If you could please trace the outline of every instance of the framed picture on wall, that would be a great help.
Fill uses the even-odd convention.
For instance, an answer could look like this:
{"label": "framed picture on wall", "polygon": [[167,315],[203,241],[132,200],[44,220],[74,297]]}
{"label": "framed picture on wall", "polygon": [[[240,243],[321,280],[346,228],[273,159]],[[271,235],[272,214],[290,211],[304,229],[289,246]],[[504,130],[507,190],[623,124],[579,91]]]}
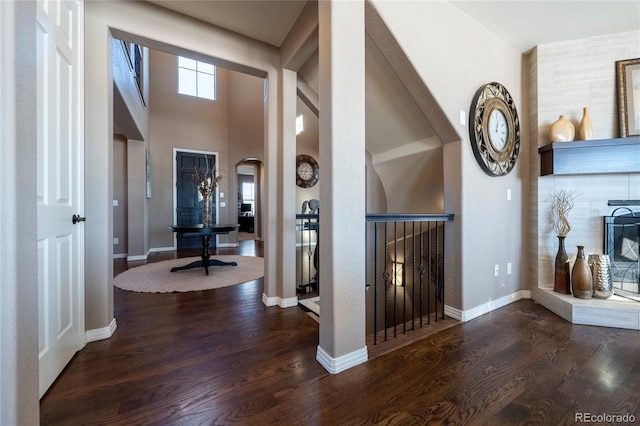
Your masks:
{"label": "framed picture on wall", "polygon": [[617,82],[618,102],[620,131],[620,137],[636,136],[640,135],[640,58],[616,61],[616,70]]}

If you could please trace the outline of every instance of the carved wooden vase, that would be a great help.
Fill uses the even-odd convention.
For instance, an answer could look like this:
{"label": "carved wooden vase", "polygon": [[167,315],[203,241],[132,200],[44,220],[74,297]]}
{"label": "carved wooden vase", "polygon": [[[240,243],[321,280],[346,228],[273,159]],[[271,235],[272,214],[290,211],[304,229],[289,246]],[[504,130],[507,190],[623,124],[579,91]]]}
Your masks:
{"label": "carved wooden vase", "polygon": [[585,299],[590,299],[593,294],[593,285],[592,274],[584,253],[584,246],[577,246],[578,250],[576,259],[572,270],[571,279],[573,295],[578,298]]}
{"label": "carved wooden vase", "polygon": [[552,142],[560,142],[573,141],[575,136],[575,127],[564,115],[560,115],[558,120],[553,123],[550,129],[549,137]]}
{"label": "carved wooden vase", "polygon": [[591,118],[587,107],[583,107],[583,116],[579,128],[579,135],[580,139],[585,141],[593,139],[593,130]]}
{"label": "carved wooden vase", "polygon": [[554,291],[560,293],[567,294],[571,294],[571,286],[570,265],[567,253],[565,247],[565,236],[558,236],[559,245],[557,254],[555,259],[554,278]]}

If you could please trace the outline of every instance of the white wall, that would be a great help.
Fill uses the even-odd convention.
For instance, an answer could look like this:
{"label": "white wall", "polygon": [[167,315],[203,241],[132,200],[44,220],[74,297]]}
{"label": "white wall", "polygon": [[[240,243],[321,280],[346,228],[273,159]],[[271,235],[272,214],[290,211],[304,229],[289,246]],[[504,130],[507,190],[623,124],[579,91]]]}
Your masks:
{"label": "white wall", "polygon": [[640,31],[635,31],[538,46],[531,55],[532,109],[531,148],[532,224],[534,225],[531,251],[538,260],[533,263],[531,288],[553,288],[553,265],[557,249],[557,239],[549,223],[550,198],[554,191],[560,190],[573,191],[576,196],[575,206],[568,217],[573,228],[565,241],[571,263],[575,258],[578,245],[584,245],[586,253],[603,253],[603,216],[610,215],[614,208],[607,205],[609,199],[640,199],[640,173],[599,174],[538,177],[540,164],[537,148],[549,143],[548,135],[551,124],[562,114],[571,120],[577,127],[582,116],[583,107],[588,107],[592,118],[595,139],[607,139],[619,136],[616,88],[615,61],[640,57]]}
{"label": "white wall", "polygon": [[125,136],[120,134],[114,134],[113,141],[113,192],[114,200],[118,200],[118,206],[113,206],[113,218],[114,224],[113,233],[113,237],[118,239],[118,245],[114,244],[113,252],[115,256],[122,257],[126,255],[128,251],[127,236],[128,238],[127,227],[128,195],[127,188],[128,177],[127,172],[127,140]]}
{"label": "white wall", "polygon": [[36,234],[36,175],[36,128],[37,124],[36,81],[36,2],[0,2],[0,53],[3,59],[0,63],[0,182],[0,274],[0,390],[0,425],[30,425],[39,423],[38,383],[38,308]]}
{"label": "white wall", "polygon": [[[114,120],[118,125],[120,131],[130,139],[144,140],[148,133],[148,109],[142,96],[139,91],[135,78],[135,72],[130,58],[121,40],[112,39],[112,57],[113,77],[115,89],[114,94]],[[147,70],[147,59],[146,55],[143,59],[142,69]],[[148,94],[143,91],[144,99],[148,99]]]}
{"label": "white wall", "polygon": [[[229,170],[233,170],[228,161],[228,120],[227,101],[228,97],[227,82],[228,70],[217,67],[217,99],[213,101],[177,93],[177,56],[149,48],[150,56],[149,138],[152,160],[152,197],[150,201],[150,209],[153,213],[149,219],[150,247],[155,248],[172,247],[174,236],[167,227],[174,222],[174,212],[173,169],[175,161],[173,154],[173,148],[213,152],[218,152],[218,166],[225,174],[218,191],[231,195],[235,191],[229,191]],[[229,208],[235,214],[235,205],[220,207],[218,202],[219,223],[227,223]]]}
{"label": "white wall", "polygon": [[[235,170],[235,165],[246,159],[256,159],[264,163],[264,152],[263,143],[265,135],[265,124],[264,79],[246,74],[235,72],[229,72],[227,80],[228,94],[228,169],[228,193],[227,202],[234,205],[230,208],[235,209],[237,181]],[[262,214],[259,201],[262,194],[258,194],[256,216],[254,220],[254,236],[259,239],[264,238],[261,226]],[[256,190],[260,190],[260,176],[256,174]],[[236,222],[232,215],[233,211],[229,210],[229,221]]]}
{"label": "white wall", "polygon": [[[526,117],[526,93],[522,87],[522,57],[520,53],[446,2],[437,1],[421,2],[400,1],[396,2],[374,1],[374,5],[397,39],[441,109],[461,137],[460,142],[447,143],[444,148],[445,213],[455,213],[455,221],[446,226],[446,304],[459,310],[466,311],[527,288],[527,217],[521,213],[527,211],[528,143],[526,121],[521,121],[521,150],[517,165],[509,175],[497,178],[486,175],[477,164],[472,151],[466,122],[459,125],[460,110],[468,114],[473,95],[480,86],[493,81],[501,82],[514,97],[520,117]],[[508,261],[512,263],[512,275],[504,275]],[[499,277],[494,277],[495,263],[503,271]],[[486,241],[493,241],[492,251],[486,249]],[[511,189],[512,201],[507,201],[507,189]]]}

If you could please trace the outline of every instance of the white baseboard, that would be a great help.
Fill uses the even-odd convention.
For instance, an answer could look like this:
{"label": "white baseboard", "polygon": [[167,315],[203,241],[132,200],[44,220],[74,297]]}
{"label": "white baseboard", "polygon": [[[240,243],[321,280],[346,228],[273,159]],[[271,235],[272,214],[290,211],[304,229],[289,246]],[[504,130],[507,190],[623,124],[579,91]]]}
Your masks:
{"label": "white baseboard", "polygon": [[273,297],[269,297],[263,292],[262,298],[262,302],[267,306],[279,306],[282,308],[286,308],[293,307],[298,305],[298,299],[296,295],[296,297],[288,298]]}
{"label": "white baseboard", "polygon": [[148,252],[148,254],[158,252],[168,252],[173,251],[175,250],[173,246],[169,246],[171,247],[160,247],[150,248]]}
{"label": "white baseboard", "polygon": [[226,243],[220,243],[216,245],[217,247],[222,248],[235,248],[239,247],[239,243],[228,242]]}
{"label": "white baseboard", "polygon": [[318,345],[316,360],[331,374],[337,374],[350,368],[368,361],[368,354],[366,346],[360,349],[337,358],[334,358],[329,355]]}
{"label": "white baseboard", "polygon": [[115,259],[120,259],[127,258],[127,253],[121,253],[119,254],[114,254],[113,257]]}
{"label": "white baseboard", "polygon": [[111,337],[115,331],[117,327],[116,320],[114,317],[109,326],[97,329],[87,330],[85,333],[85,343],[106,339]]}
{"label": "white baseboard", "polygon": [[145,255],[127,256],[127,261],[146,261],[148,257],[149,256],[145,254]]}
{"label": "white baseboard", "polygon": [[296,296],[297,297],[285,298],[280,300],[279,307],[284,308],[293,307],[298,305],[298,297]]}
{"label": "white baseboard", "polygon": [[462,322],[466,322],[497,309],[519,300],[532,298],[530,290],[521,290],[514,293],[486,303],[469,310],[464,311],[445,305],[445,315]]}

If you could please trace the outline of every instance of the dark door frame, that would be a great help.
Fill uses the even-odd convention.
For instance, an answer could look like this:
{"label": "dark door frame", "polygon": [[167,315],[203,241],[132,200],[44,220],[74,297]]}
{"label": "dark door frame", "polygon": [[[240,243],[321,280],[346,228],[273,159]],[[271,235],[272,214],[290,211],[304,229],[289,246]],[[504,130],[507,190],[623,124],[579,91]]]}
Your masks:
{"label": "dark door frame", "polygon": [[[173,151],[172,163],[173,173],[172,193],[173,205],[173,224],[177,223],[177,156],[178,152],[207,155],[215,158],[215,165],[219,164],[219,153],[216,151],[210,151],[181,148],[175,148],[174,146]],[[215,209],[215,217],[217,222],[219,215],[219,188],[216,188],[214,197]],[[177,238],[174,232],[173,239],[173,246],[174,250],[177,250]],[[217,245],[218,236],[216,236],[215,244]]]}

